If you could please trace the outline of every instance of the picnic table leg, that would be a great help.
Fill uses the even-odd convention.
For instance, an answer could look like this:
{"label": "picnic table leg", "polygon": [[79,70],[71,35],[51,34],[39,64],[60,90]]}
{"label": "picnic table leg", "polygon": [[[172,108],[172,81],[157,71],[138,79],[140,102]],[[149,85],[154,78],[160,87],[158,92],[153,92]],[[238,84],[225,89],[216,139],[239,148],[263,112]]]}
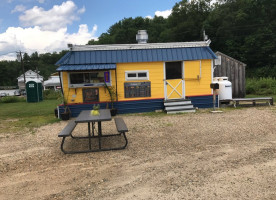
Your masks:
{"label": "picnic table leg", "polygon": [[91,122],[92,126],[92,135],[94,138],[94,134],[95,122]]}
{"label": "picnic table leg", "polygon": [[98,130],[99,144],[99,149],[101,149],[101,142],[102,132],[101,123],[99,120],[98,125]]}
{"label": "picnic table leg", "polygon": [[91,150],[91,131],[90,124],[88,121],[88,129],[89,143],[89,150]]}
{"label": "picnic table leg", "polygon": [[63,153],[67,153],[66,152],[63,147],[65,139],[65,137],[63,137],[61,144],[61,150]]}

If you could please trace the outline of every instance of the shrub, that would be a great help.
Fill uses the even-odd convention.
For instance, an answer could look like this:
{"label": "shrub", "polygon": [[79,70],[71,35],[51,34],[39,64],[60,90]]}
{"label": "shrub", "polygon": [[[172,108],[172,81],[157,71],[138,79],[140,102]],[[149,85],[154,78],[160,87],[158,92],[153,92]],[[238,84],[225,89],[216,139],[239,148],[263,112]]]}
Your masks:
{"label": "shrub", "polygon": [[1,103],[13,103],[20,102],[24,102],[27,100],[25,98],[14,96],[5,96],[7,97],[2,97],[0,100]]}
{"label": "shrub", "polygon": [[276,95],[276,79],[274,78],[258,78],[260,79],[253,78],[249,78],[247,79],[246,80],[246,92],[247,94],[264,95]]}
{"label": "shrub", "polygon": [[55,91],[50,89],[48,90],[44,90],[43,93],[43,99],[48,100],[55,100],[60,99],[62,98],[61,91]]}

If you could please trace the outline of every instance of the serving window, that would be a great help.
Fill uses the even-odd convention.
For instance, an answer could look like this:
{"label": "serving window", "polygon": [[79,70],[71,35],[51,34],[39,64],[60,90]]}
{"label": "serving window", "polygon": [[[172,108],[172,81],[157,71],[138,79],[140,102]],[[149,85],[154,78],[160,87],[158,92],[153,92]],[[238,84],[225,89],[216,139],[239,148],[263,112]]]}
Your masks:
{"label": "serving window", "polygon": [[93,86],[104,86],[105,84],[110,85],[110,72],[108,71],[99,71],[97,72],[73,72],[69,74],[69,87],[76,87]]}

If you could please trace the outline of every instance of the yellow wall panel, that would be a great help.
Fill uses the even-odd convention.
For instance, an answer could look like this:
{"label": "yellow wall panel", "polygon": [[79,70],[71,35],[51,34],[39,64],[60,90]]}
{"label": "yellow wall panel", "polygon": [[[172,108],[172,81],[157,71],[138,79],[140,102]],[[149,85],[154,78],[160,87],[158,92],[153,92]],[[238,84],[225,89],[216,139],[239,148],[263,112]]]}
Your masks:
{"label": "yellow wall panel", "polygon": [[[211,60],[201,60],[201,78],[197,79],[188,79],[190,78],[194,76],[195,76],[195,74],[199,72],[198,69],[199,69],[198,62],[200,61],[185,61],[184,64],[185,72],[184,76],[185,82],[185,96],[189,96],[206,95],[212,94],[212,90],[210,88],[210,84],[212,80],[212,71]],[[196,68],[193,72],[192,67]]]}
{"label": "yellow wall panel", "polygon": [[200,75],[200,61],[185,61],[184,64],[184,71],[185,71],[184,73],[185,79],[195,79],[199,77]]}
{"label": "yellow wall panel", "polygon": [[[117,72],[118,96],[118,100],[135,100],[149,98],[164,98],[164,85],[163,81],[164,77],[163,66],[163,62],[146,62],[142,63],[121,63],[117,64]],[[149,80],[151,83],[151,97],[131,98],[125,98],[124,93],[124,83],[127,82],[146,82],[146,80],[136,81],[137,80],[130,81],[126,81],[125,76],[125,71],[140,71],[147,70],[149,71]]]}

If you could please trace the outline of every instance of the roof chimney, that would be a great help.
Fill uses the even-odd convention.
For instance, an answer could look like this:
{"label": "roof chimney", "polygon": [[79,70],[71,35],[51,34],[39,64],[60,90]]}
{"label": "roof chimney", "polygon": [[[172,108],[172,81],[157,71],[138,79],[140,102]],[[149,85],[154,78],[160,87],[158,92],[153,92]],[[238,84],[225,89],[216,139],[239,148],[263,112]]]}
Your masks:
{"label": "roof chimney", "polygon": [[138,33],[136,35],[136,39],[138,43],[139,44],[143,44],[147,43],[148,37],[147,31],[145,30],[138,30]]}

